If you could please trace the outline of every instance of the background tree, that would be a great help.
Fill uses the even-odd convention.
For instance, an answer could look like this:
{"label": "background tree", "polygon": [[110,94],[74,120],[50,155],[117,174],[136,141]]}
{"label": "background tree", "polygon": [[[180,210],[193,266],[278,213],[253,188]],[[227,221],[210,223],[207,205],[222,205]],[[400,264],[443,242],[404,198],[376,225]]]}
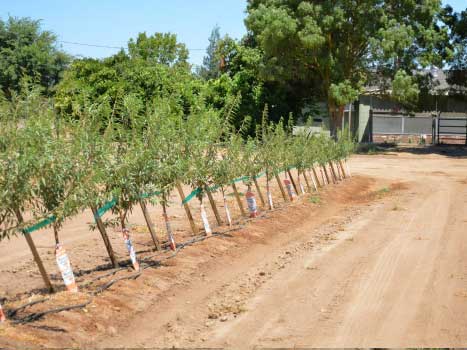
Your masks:
{"label": "background tree", "polygon": [[445,38],[447,32],[438,26],[437,15],[440,11],[441,2],[429,0],[419,1],[396,1],[370,0],[360,1],[357,6],[354,1],[323,1],[315,2],[288,0],[249,0],[247,9],[248,15],[245,21],[250,34],[264,52],[263,76],[270,79],[275,79],[315,81],[311,86],[321,85],[320,97],[327,102],[333,132],[336,128],[345,104],[354,100],[371,78],[379,84],[388,83],[400,69],[405,70],[407,74],[412,74],[412,69],[440,63],[442,56],[438,43]]}
{"label": "background tree", "polygon": [[140,59],[148,62],[171,66],[176,64],[183,65],[187,65],[188,51],[185,45],[177,41],[177,35],[170,33],[156,33],[150,37],[145,33],[139,33],[136,39],[130,39],[128,43],[128,51],[131,59]]}
{"label": "background tree", "polygon": [[33,20],[29,18],[21,18],[9,17],[6,21],[0,19],[0,87],[7,97],[11,97],[10,91],[20,91],[20,81],[25,76],[33,77],[44,89],[43,91],[49,95],[52,91],[52,87],[58,83],[64,70],[68,65],[71,57],[59,49],[56,36],[52,32],[41,29],[41,22],[38,20]]}
{"label": "background tree", "polygon": [[199,72],[200,76],[207,80],[219,77],[221,65],[225,62],[223,58],[219,53],[219,42],[221,38],[220,33],[220,28],[217,24],[212,30],[209,39],[209,44],[206,50],[206,55],[203,59],[203,64]]}
{"label": "background tree", "polygon": [[449,66],[449,70],[447,78],[448,82],[452,85],[451,88],[453,94],[466,95],[467,87],[467,8],[459,13],[454,12],[451,6],[446,6],[443,10],[442,19],[448,27],[450,32],[450,42],[446,44],[452,49],[452,57],[448,62]]}
{"label": "background tree", "polygon": [[101,60],[93,59],[75,60],[71,66],[66,72],[63,79],[57,88],[56,105],[61,114],[66,114],[80,117],[74,113],[74,105],[81,105],[85,99],[98,102],[109,101],[112,108],[111,116],[118,120],[124,109],[124,97],[130,94],[134,95],[143,101],[148,102],[168,96],[177,95],[184,112],[188,114],[195,95],[201,90],[201,81],[193,75],[187,62],[188,52],[184,44],[176,42],[176,35],[157,33],[150,37],[141,32],[136,40],[131,39],[128,44],[129,55],[122,50],[115,55]]}

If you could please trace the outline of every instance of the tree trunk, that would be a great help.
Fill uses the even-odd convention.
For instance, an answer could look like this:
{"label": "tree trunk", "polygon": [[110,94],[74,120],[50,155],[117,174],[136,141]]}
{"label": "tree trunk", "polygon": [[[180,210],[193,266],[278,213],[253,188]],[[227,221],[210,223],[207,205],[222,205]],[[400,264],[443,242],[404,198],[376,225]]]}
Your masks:
{"label": "tree trunk", "polygon": [[242,216],[246,216],[246,213],[242,202],[236,185],[234,182],[232,185],[233,191],[234,189],[234,194]]}
{"label": "tree trunk", "polygon": [[[38,267],[45,285],[49,292],[52,293],[55,291],[53,286],[43,264],[33,240],[30,234],[23,232],[23,234],[32,253],[35,261]],[[15,212],[18,222],[20,225],[24,223],[24,220],[20,211],[15,209]]]}
{"label": "tree trunk", "polygon": [[206,190],[209,201],[216,219],[218,225],[221,226],[222,224],[222,220],[217,207],[214,199],[211,192],[208,189]]}
{"label": "tree trunk", "polygon": [[104,225],[101,218],[99,217],[97,212],[97,208],[93,207],[91,207],[91,209],[93,213],[97,227],[100,233],[105,245],[107,251],[111,262],[114,268],[120,267],[119,266],[116,258],[112,247]]}
{"label": "tree trunk", "polygon": [[159,241],[157,237],[153,222],[152,221],[150,217],[149,213],[147,209],[147,206],[144,200],[140,200],[140,205],[149,231],[156,249],[157,251],[161,251],[161,246]]}
{"label": "tree trunk", "polygon": [[53,223],[53,227],[55,243],[57,246],[60,242],[59,239],[59,235],[58,233],[59,231],[57,226],[56,223]]}
{"label": "tree trunk", "polygon": [[263,208],[265,207],[265,201],[263,195],[261,191],[261,189],[257,180],[254,176],[253,179],[253,180],[258,194]]}
{"label": "tree trunk", "polygon": [[[191,227],[193,234],[195,235],[199,233],[199,230],[194,220],[189,206],[188,203],[183,203],[184,208]],[[185,199],[185,197],[182,186],[178,181],[176,185],[180,197],[182,201],[182,203]]]}
{"label": "tree trunk", "polygon": [[314,166],[313,165],[311,169],[313,174],[313,175],[316,181],[318,187],[322,187],[322,185],[319,179],[319,177]]}
{"label": "tree trunk", "polygon": [[306,170],[304,170],[301,172],[303,175],[303,177],[305,181],[308,191],[309,192],[311,193],[312,189],[311,190],[310,184],[308,178],[306,174]]}
{"label": "tree trunk", "polygon": [[329,161],[329,164],[330,168],[333,181],[334,184],[337,184],[338,182],[338,178],[332,161]]}
{"label": "tree trunk", "polygon": [[322,168],[324,172],[326,179],[327,183],[330,184],[330,180],[329,175],[328,173],[325,165],[323,165]]}
{"label": "tree trunk", "polygon": [[172,251],[176,251],[176,245],[175,238],[174,238],[169,218],[167,213],[166,200],[166,196],[167,195],[163,194],[162,206],[163,212],[163,216],[166,227],[166,229],[168,240],[169,246]]}
{"label": "tree trunk", "polygon": [[286,193],[281,181],[280,177],[276,174],[275,173],[275,177],[279,187],[282,195],[285,202],[289,202],[289,198]]}
{"label": "tree trunk", "polygon": [[294,188],[296,194],[298,195],[299,191],[299,190],[293,178],[290,170],[287,170],[287,172],[289,176],[291,182]]}
{"label": "tree trunk", "polygon": [[343,164],[343,162],[340,158],[339,163],[344,179],[348,177],[348,174],[347,176],[346,171]]}

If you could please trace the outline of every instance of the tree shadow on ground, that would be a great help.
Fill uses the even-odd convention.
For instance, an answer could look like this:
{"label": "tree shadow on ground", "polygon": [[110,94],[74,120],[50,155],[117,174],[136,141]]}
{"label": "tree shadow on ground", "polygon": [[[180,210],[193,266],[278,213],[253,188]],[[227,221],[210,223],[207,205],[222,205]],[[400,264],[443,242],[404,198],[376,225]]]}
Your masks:
{"label": "tree shadow on ground", "polygon": [[374,144],[360,144],[357,148],[357,154],[376,155],[380,155],[389,154],[390,152],[403,153],[411,153],[417,155],[425,155],[434,154],[456,158],[467,158],[467,146],[463,145],[453,145],[449,144],[433,145],[404,145],[393,143],[382,143],[378,144],[372,143]]}

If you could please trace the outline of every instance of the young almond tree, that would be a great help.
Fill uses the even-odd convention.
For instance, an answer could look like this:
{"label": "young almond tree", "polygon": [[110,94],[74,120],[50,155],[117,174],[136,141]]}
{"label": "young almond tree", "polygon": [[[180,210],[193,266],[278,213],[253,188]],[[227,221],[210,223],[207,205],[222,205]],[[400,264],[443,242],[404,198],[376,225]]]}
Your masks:
{"label": "young almond tree", "polygon": [[151,174],[150,182],[157,188],[160,193],[160,201],[163,211],[163,216],[166,227],[169,245],[172,250],[177,249],[168,214],[169,196],[172,191],[177,185],[177,180],[184,177],[186,170],[186,160],[182,155],[184,143],[183,139],[184,135],[183,128],[183,114],[174,98],[164,98],[157,101],[146,116],[146,124],[143,136],[144,144],[149,153],[147,161],[149,165]]}
{"label": "young almond tree", "polygon": [[283,128],[282,123],[275,125],[268,120],[268,107],[266,105],[263,111],[262,123],[257,129],[257,137],[260,141],[258,147],[260,156],[259,163],[264,171],[266,176],[266,187],[269,209],[273,209],[274,207],[271,189],[270,186],[270,180],[275,177],[285,201],[287,197],[281,183],[278,173],[283,166],[283,153],[284,149],[283,140]]}
{"label": "young almond tree", "polygon": [[308,161],[306,155],[308,151],[308,138],[306,132],[302,131],[295,135],[290,145],[290,158],[292,164],[296,167],[298,175],[297,179],[298,181],[298,186],[302,194],[306,192],[301,181],[301,175],[304,178],[308,191],[311,191],[311,187],[306,174],[306,170],[308,166]]}
{"label": "young almond tree", "polygon": [[77,288],[69,259],[59,238],[59,232],[65,220],[78,212],[80,208],[72,197],[74,190],[78,185],[81,179],[79,177],[80,173],[75,171],[74,167],[75,163],[67,132],[67,125],[61,123],[55,115],[50,101],[46,101],[47,105],[42,108],[32,111],[24,129],[35,154],[34,160],[36,167],[32,180],[32,186],[37,204],[32,209],[33,216],[38,222],[47,216],[53,228],[56,247],[55,252],[57,264],[66,286],[69,291],[77,292]]}
{"label": "young almond tree", "polygon": [[223,197],[224,208],[226,217],[226,221],[229,226],[232,226],[232,219],[226,196],[226,187],[231,184],[234,179],[243,175],[242,150],[243,152],[243,141],[240,136],[236,134],[232,134],[228,139],[226,139],[219,151],[218,160],[214,163],[214,167],[212,173],[212,181],[219,187]]}
{"label": "young almond tree", "polygon": [[258,182],[258,179],[261,175],[262,169],[260,148],[258,146],[258,140],[249,137],[245,144],[243,154],[244,174],[248,176],[248,180],[247,184],[250,187],[254,184],[260,199],[263,209],[266,205],[264,197]]}
{"label": "young almond tree", "polygon": [[212,174],[218,156],[219,142],[223,132],[223,124],[217,113],[213,110],[206,107],[201,99],[193,106],[190,114],[186,119],[183,125],[183,133],[182,138],[184,143],[183,148],[183,156],[186,162],[187,169],[185,175],[184,182],[190,185],[196,191],[200,206],[200,213],[206,235],[211,235],[212,231],[210,226],[208,220],[203,200],[209,188],[213,183],[212,178]]}
{"label": "young almond tree", "polygon": [[351,154],[355,152],[356,144],[347,128],[338,133],[337,150],[337,155],[340,166],[345,177],[351,177],[350,172],[347,164],[347,160]]}
{"label": "young almond tree", "polygon": [[103,207],[108,199],[101,181],[106,177],[103,174],[105,167],[105,161],[109,151],[114,145],[111,138],[112,134],[105,132],[106,126],[103,121],[109,120],[112,110],[107,101],[99,103],[90,103],[87,99],[83,98],[83,103],[75,106],[74,115],[80,116],[77,120],[69,122],[70,126],[68,131],[71,142],[72,151],[74,158],[74,171],[79,174],[80,181],[71,198],[77,201],[81,208],[91,208],[97,228],[100,233],[106,248],[111,263],[113,267],[118,267],[118,262],[100,214],[97,208]]}
{"label": "young almond tree", "polygon": [[30,234],[24,231],[31,223],[25,222],[23,215],[26,209],[34,208],[37,204],[33,188],[34,182],[32,176],[37,172],[36,151],[30,139],[28,130],[31,126],[31,122],[27,118],[32,111],[36,111],[43,107],[40,97],[40,90],[25,87],[20,95],[13,94],[10,101],[2,100],[0,104],[0,122],[2,126],[0,132],[0,241],[18,233],[22,232],[37,264],[45,285],[50,292],[55,291]]}
{"label": "young almond tree", "polygon": [[140,203],[140,197],[142,193],[155,191],[150,181],[152,174],[152,167],[148,160],[151,155],[141,138],[144,125],[144,119],[141,114],[142,104],[138,98],[132,95],[127,95],[123,101],[124,110],[121,115],[122,119],[109,124],[107,132],[111,134],[114,142],[103,162],[103,169],[99,183],[103,184],[108,199],[114,202],[112,212],[116,215],[132,263],[135,270],[140,270],[134,247],[130,238],[130,232],[127,221],[129,214],[134,206]]}

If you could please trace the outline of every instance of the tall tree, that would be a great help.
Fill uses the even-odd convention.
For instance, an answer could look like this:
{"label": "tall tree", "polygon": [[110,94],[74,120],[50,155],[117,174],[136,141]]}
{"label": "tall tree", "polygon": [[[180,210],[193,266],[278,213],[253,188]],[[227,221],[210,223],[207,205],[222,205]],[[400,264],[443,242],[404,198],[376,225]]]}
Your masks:
{"label": "tall tree", "polygon": [[219,43],[221,39],[220,32],[220,28],[217,24],[212,30],[209,39],[209,44],[206,50],[206,55],[203,59],[203,65],[200,70],[200,74],[205,80],[216,78],[220,75],[220,67],[222,58],[219,54],[218,47],[219,49]]}
{"label": "tall tree", "polygon": [[447,5],[443,10],[442,18],[448,27],[450,32],[450,40],[449,44],[452,51],[452,57],[449,63],[450,69],[447,77],[453,91],[450,91],[455,94],[466,94],[467,88],[467,8],[459,13],[454,12],[451,6]]}
{"label": "tall tree", "polygon": [[31,77],[43,87],[45,92],[49,93],[54,85],[58,83],[62,73],[70,61],[70,57],[58,48],[56,35],[49,31],[42,30],[40,21],[27,18],[20,18],[10,17],[5,21],[0,19],[0,87],[7,96],[11,96],[11,91],[19,92],[21,79],[25,76]]}
{"label": "tall tree", "polygon": [[178,43],[176,34],[168,33],[156,33],[150,37],[145,33],[139,33],[136,39],[130,39],[128,46],[129,55],[133,60],[138,58],[149,62],[172,66],[176,64],[187,64],[188,55],[188,51],[184,43]]}
{"label": "tall tree", "polygon": [[437,42],[445,38],[446,33],[437,24],[437,15],[440,10],[441,0],[424,0],[420,1],[406,0],[340,0],[303,1],[293,0],[249,0],[247,9],[248,15],[245,22],[250,33],[264,52],[264,76],[276,79],[309,79],[317,81],[321,87],[321,96],[327,103],[331,121],[331,126],[334,132],[343,111],[343,106],[356,98],[371,76],[376,77],[381,84],[392,80],[399,70],[404,70],[410,75],[414,67],[422,67],[441,62],[442,58],[438,50]]}

